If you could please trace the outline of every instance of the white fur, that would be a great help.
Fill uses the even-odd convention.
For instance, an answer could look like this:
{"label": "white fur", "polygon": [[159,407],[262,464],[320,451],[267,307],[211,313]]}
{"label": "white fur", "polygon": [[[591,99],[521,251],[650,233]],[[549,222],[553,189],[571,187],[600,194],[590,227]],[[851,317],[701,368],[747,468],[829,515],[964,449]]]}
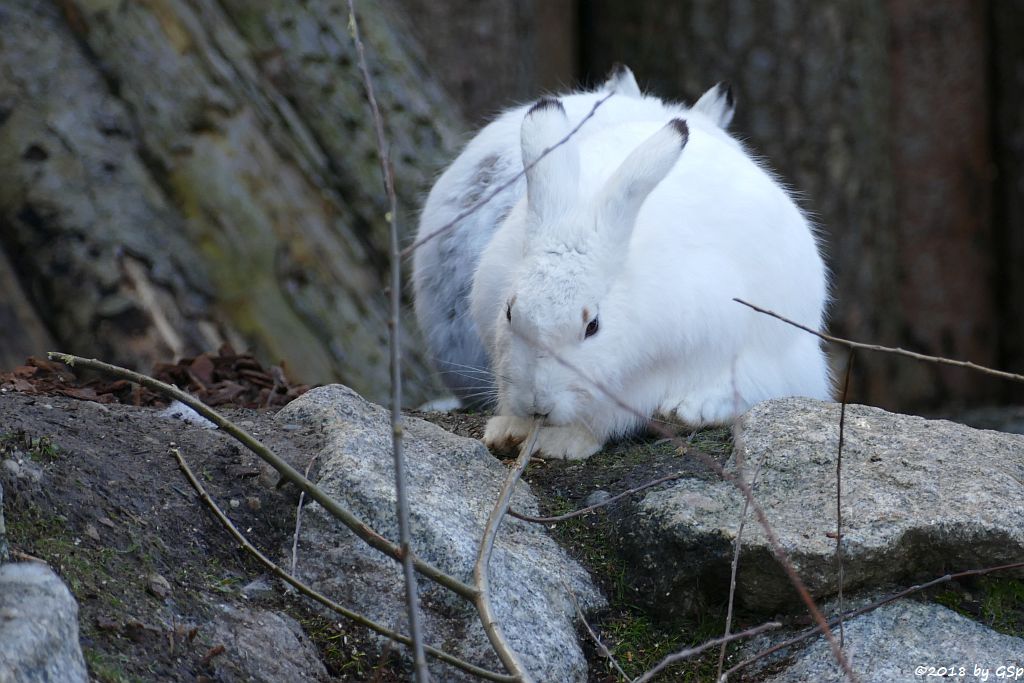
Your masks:
{"label": "white fur", "polygon": [[[825,358],[815,338],[731,301],[743,297],[817,329],[822,326],[827,296],[826,273],[809,224],[787,192],[720,127],[732,119],[731,100],[718,85],[702,98],[703,106],[693,110],[640,95],[632,76],[619,72],[604,87],[616,91],[566,144],[540,161],[528,176],[460,223],[454,231],[418,250],[414,263],[417,313],[442,371],[467,365],[494,373],[498,415],[489,422],[485,439],[490,445],[523,439],[527,417],[546,415],[539,446],[548,457],[586,458],[608,439],[635,429],[643,417],[662,412],[691,425],[727,422],[758,401],[777,396],[802,395],[828,399],[831,389]],[[608,90],[563,96],[558,106],[520,107],[506,112],[477,135],[436,184],[426,204],[420,226],[421,238],[452,219],[469,199],[515,175],[573,128]],[[472,399],[478,383],[487,391],[487,378],[474,372],[449,385],[465,399]],[[597,316],[599,332],[585,338],[586,325]]]}
{"label": "white fur", "polygon": [[724,129],[731,123],[735,109],[731,86],[725,82],[720,82],[703,94],[693,106],[693,111],[702,113],[710,118]]}

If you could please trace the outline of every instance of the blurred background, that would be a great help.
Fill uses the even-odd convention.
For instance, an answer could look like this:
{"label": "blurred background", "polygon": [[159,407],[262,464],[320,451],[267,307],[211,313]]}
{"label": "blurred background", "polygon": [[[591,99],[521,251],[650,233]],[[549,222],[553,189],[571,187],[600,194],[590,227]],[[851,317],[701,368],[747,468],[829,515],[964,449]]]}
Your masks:
{"label": "blurred background", "polygon": [[[0,0],[0,371],[54,347],[147,371],[153,364],[216,349],[226,342],[272,363],[283,360],[291,378],[306,383],[345,382],[373,400],[387,400],[386,209],[370,120],[347,26],[347,5],[339,0]],[[393,0],[359,3],[361,26],[390,137],[406,240],[415,232],[416,211],[436,175],[479,126],[505,107],[548,91],[598,84],[615,61],[630,65],[643,88],[665,98],[691,102],[719,79],[732,81],[739,106],[732,130],[775,169],[818,223],[834,280],[830,329],[840,336],[1024,372],[1024,2],[1008,0]],[[852,399],[893,409],[929,413],[1024,401],[1022,388],[963,371],[862,353],[855,367]],[[439,393],[410,315],[404,316],[406,402],[414,405]]]}

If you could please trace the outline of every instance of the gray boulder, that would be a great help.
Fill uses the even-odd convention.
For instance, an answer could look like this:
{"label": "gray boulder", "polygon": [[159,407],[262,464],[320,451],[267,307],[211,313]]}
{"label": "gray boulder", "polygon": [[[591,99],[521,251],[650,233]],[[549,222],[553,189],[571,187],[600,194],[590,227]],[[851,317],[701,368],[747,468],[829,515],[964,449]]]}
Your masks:
{"label": "gray boulder", "polygon": [[64,683],[84,682],[88,680],[85,664],[78,638],[78,606],[68,589],[50,568],[40,563],[11,563],[0,565],[0,683],[43,683],[57,681]]}
{"label": "gray boulder", "polygon": [[[602,605],[603,599],[585,571],[538,526],[507,517],[500,530],[490,566],[494,608],[508,638],[538,681],[586,681],[587,665],[577,639],[570,590],[586,610]],[[507,471],[478,441],[456,436],[420,419],[405,418],[405,449],[412,513],[413,551],[468,584],[482,530]],[[297,438],[313,438],[320,455],[319,485],[384,536],[398,541],[389,414],[344,386],[334,385],[311,391],[281,410],[277,420]],[[362,543],[314,503],[304,511],[298,568],[302,577],[343,604],[407,634],[400,565]],[[501,670],[475,613],[465,601],[421,578],[419,582],[427,642],[478,664]],[[536,515],[537,503],[527,484],[520,482],[513,497],[512,508]],[[460,674],[434,661],[431,666],[440,680],[457,680]]]}
{"label": "gray boulder", "polygon": [[319,657],[316,649],[295,620],[281,613],[223,605],[212,623],[212,643],[226,647],[223,654],[211,660],[218,681],[230,682],[277,683],[283,681],[320,681],[328,679],[327,672]]}
{"label": "gray boulder", "polygon": [[[942,680],[949,681],[1024,680],[1024,640],[998,633],[939,605],[902,600],[890,604],[847,622],[844,627],[844,651],[852,667],[863,683],[891,683],[899,681]],[[841,683],[847,680],[825,639],[819,636],[797,653],[784,653],[765,662],[762,667],[777,671],[779,659],[788,662],[783,670],[768,677],[755,677],[767,683],[801,683],[807,681],[822,683]],[[770,644],[771,640],[759,639],[745,648],[743,656],[749,656]]]}
{"label": "gray boulder", "polygon": [[[976,430],[959,424],[891,413],[875,408],[851,404],[847,409],[842,475],[843,544],[845,584],[848,589],[940,575],[951,569],[991,566],[1016,561],[1024,555],[1024,498],[1020,494],[1024,473],[1024,436]],[[795,398],[763,402],[744,415],[735,426],[735,450],[724,466],[735,473],[740,463],[747,482],[763,459],[754,493],[794,566],[815,597],[831,595],[837,591],[834,535],[836,528],[836,454],[840,405]],[[627,504],[617,515],[624,550],[635,569],[639,595],[656,596],[650,607],[672,614],[689,610],[695,601],[720,601],[727,591],[733,543],[739,524],[744,499],[731,484],[717,480],[684,479]],[[748,608],[771,611],[800,605],[758,522],[749,517],[744,531],[737,587],[737,599]]]}

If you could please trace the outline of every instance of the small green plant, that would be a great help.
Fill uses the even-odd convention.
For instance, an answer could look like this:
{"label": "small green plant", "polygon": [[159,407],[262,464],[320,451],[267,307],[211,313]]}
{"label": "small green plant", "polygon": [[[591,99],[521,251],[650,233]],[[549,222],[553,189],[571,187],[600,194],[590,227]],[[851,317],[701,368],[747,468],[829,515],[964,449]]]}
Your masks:
{"label": "small green plant", "polygon": [[[720,616],[705,615],[686,619],[673,624],[659,624],[638,610],[626,610],[605,620],[601,629],[611,653],[629,676],[637,676],[653,667],[668,654],[705,642],[720,635],[724,629],[724,622]],[[702,655],[682,662],[667,670],[665,680],[682,681],[706,681],[714,678],[718,654],[718,648],[713,648]]]}
{"label": "small green plant", "polygon": [[714,427],[703,429],[695,433],[691,442],[691,445],[710,455],[724,457],[728,456],[732,450],[733,444],[731,428],[727,427]]}
{"label": "small green plant", "polygon": [[981,577],[963,584],[953,583],[942,589],[930,594],[934,601],[971,619],[985,624],[997,631],[1016,637],[1024,637],[1024,580],[993,575]]}
{"label": "small green plant", "polygon": [[12,457],[24,454],[31,459],[43,465],[59,459],[60,449],[53,441],[52,437],[46,436],[35,437],[23,430],[0,434],[0,456]]}
{"label": "small green plant", "polygon": [[370,657],[365,650],[366,642],[364,635],[352,631],[344,624],[329,619],[318,613],[306,612],[299,620],[305,632],[317,647],[327,668],[331,671],[359,680],[367,679],[377,665],[377,657]]}
{"label": "small green plant", "polygon": [[60,452],[58,447],[52,442],[51,438],[45,436],[30,440],[29,448],[29,455],[35,460],[42,463],[51,462],[58,459]]}
{"label": "small green plant", "polygon": [[212,582],[211,589],[222,594],[229,594],[238,592],[238,587],[243,581],[238,577],[228,576],[217,579]]}
{"label": "small green plant", "polygon": [[981,611],[985,622],[995,629],[1009,634],[1019,636],[1024,634],[1024,581],[1015,579],[983,577],[979,582],[983,595],[981,599]]}
{"label": "small green plant", "polygon": [[935,601],[946,607],[955,611],[962,612],[962,605],[964,598],[963,594],[954,590],[944,590],[935,595]]}
{"label": "small green plant", "polygon": [[94,649],[86,647],[82,652],[92,679],[105,683],[141,683],[141,679],[127,675],[115,657]]}

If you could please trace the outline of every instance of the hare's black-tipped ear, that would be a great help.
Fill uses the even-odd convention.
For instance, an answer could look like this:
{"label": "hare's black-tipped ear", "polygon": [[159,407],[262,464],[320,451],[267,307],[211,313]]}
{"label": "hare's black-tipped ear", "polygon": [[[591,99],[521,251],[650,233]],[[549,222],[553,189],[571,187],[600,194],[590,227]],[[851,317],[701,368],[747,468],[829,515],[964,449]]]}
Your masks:
{"label": "hare's black-tipped ear", "polygon": [[532,213],[542,221],[567,209],[575,200],[578,190],[579,168],[579,156],[576,142],[570,134],[571,128],[563,106],[559,100],[552,98],[543,98],[531,107],[523,120],[521,131],[522,161],[526,170],[528,207]]}
{"label": "hare's black-tipped ear", "polygon": [[628,97],[635,98],[642,98],[642,93],[632,72],[626,65],[619,63],[615,63],[610,71],[604,84],[601,89],[607,92],[611,92]]}
{"label": "hare's black-tipped ear", "polygon": [[628,242],[640,210],[647,197],[670,172],[678,160],[689,139],[689,127],[683,119],[674,119],[638,146],[625,160],[607,181],[600,194],[598,209],[598,229],[607,233],[612,243],[624,246]]}
{"label": "hare's black-tipped ear", "polygon": [[707,116],[719,126],[725,130],[731,122],[735,112],[735,98],[731,84],[727,81],[721,81],[703,94],[691,109]]}

